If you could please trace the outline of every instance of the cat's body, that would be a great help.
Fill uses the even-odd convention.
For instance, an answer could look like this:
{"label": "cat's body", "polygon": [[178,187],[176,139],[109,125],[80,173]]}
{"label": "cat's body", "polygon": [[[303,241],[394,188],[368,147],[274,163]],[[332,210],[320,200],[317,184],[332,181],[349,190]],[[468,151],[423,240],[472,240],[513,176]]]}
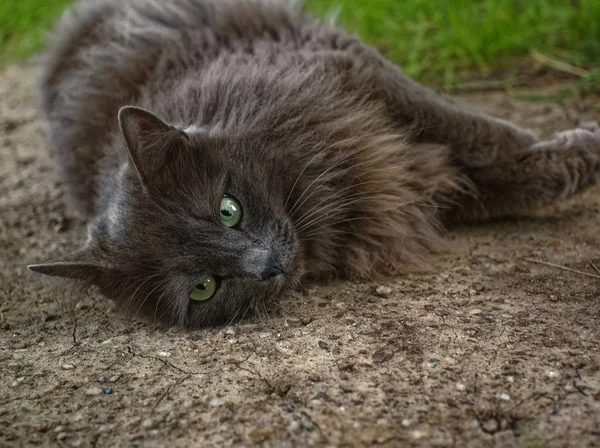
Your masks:
{"label": "cat's body", "polygon": [[[561,134],[551,141],[539,143],[534,135],[507,123],[464,110],[410,80],[372,49],[332,25],[314,22],[285,0],[148,0],[110,1],[85,1],[74,15],[67,18],[46,63],[42,84],[44,110],[50,122],[50,144],[63,170],[70,206],[91,220],[86,248],[60,261],[31,267],[39,272],[85,280],[133,312],[143,311],[162,320],[192,327],[224,321],[265,305],[304,279],[335,275],[364,278],[397,273],[418,266],[444,245],[440,233],[443,222],[472,221],[510,215],[577,192],[597,181],[600,162],[600,133],[594,125]],[[219,287],[207,301],[190,301],[190,294],[210,274]],[[228,211],[222,209],[225,196],[242,209],[241,220],[230,227]]]}

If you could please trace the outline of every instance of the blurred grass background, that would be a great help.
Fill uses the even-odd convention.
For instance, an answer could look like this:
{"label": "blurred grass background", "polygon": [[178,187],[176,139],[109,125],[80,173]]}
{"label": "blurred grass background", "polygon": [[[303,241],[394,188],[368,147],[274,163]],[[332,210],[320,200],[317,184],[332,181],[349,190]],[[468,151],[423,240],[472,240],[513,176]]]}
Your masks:
{"label": "blurred grass background", "polygon": [[[402,65],[407,73],[423,81],[441,83],[449,87],[456,82],[457,74],[466,71],[481,74],[500,67],[508,67],[529,56],[534,49],[554,61],[559,61],[577,68],[584,68],[593,75],[597,75],[600,64],[600,0],[305,0],[308,9],[319,15],[339,9],[339,22],[377,47],[393,60]],[[43,47],[47,30],[71,0],[0,0],[0,65],[27,58]]]}
{"label": "blurred grass background", "polygon": [[0,66],[15,60],[23,60],[42,48],[47,36],[47,31],[68,4],[72,3],[72,0],[0,0]]}

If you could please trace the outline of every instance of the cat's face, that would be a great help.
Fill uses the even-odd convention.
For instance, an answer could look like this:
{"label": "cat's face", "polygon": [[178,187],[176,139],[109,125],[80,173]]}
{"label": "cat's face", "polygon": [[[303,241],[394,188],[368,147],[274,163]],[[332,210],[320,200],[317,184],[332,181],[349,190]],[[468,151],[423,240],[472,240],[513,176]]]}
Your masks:
{"label": "cat's face", "polygon": [[85,248],[61,261],[32,266],[33,271],[85,280],[99,287],[102,292],[120,303],[132,314],[143,314],[157,320],[193,327],[223,323],[242,316],[248,311],[261,312],[271,300],[298,283],[302,271],[300,250],[293,226],[285,211],[286,195],[278,173],[271,169],[267,160],[253,162],[234,155],[249,148],[236,148],[236,141],[206,137],[199,133],[178,131],[142,109],[124,108],[120,115],[121,126],[132,160],[119,171],[115,193],[105,212],[90,224],[88,241]]}

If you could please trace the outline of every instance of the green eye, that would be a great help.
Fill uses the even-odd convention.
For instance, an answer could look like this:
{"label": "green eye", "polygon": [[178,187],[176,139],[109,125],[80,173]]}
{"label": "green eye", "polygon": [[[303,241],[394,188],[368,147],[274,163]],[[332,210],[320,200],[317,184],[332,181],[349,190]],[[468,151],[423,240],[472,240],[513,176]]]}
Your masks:
{"label": "green eye", "polygon": [[217,287],[217,283],[215,278],[211,275],[205,275],[195,289],[191,293],[190,298],[192,301],[201,302],[209,300],[215,293]]}
{"label": "green eye", "polygon": [[222,224],[228,227],[235,227],[241,220],[242,216],[242,212],[241,207],[238,202],[234,199],[228,196],[224,196],[221,201],[220,206],[220,217]]}

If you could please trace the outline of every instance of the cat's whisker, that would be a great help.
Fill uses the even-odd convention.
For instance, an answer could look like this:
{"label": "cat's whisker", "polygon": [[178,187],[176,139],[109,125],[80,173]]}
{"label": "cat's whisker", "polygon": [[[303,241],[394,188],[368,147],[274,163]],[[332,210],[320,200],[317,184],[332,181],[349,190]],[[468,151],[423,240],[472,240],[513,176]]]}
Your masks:
{"label": "cat's whisker", "polygon": [[248,312],[252,309],[251,305],[250,305],[246,303],[245,306],[244,311],[241,318],[240,317],[240,321],[243,321],[245,318]]}
{"label": "cat's whisker", "polygon": [[291,209],[289,213],[290,217],[293,217],[296,212],[310,197],[310,195],[300,203],[300,201],[313,185],[329,172],[336,168],[340,165],[348,160],[356,154],[351,154],[343,157],[335,162],[327,168],[318,176],[314,179],[311,182],[305,189],[296,201],[294,205]]}
{"label": "cat's whisker", "polygon": [[388,182],[386,181],[367,181],[365,182],[360,182],[356,184],[351,185],[343,189],[332,194],[326,198],[321,201],[306,212],[299,218],[295,222],[296,225],[300,224],[303,220],[309,214],[314,210],[318,209],[320,205],[334,198],[334,197],[351,189],[370,184],[375,184],[380,183],[387,186]]}
{"label": "cat's whisker", "polygon": [[[338,160],[331,165],[326,169],[307,186],[290,211],[290,217],[293,217],[296,212],[314,193],[322,183],[317,185],[317,186],[300,204],[300,201],[313,185],[322,178],[328,173],[347,161],[356,155],[362,148],[356,150]],[[336,174],[338,175],[348,171],[348,168],[345,169]]]}
{"label": "cat's whisker", "polygon": [[165,280],[163,280],[156,285],[145,297],[140,304],[137,311],[136,312],[133,317],[133,319],[137,318],[138,315],[141,310],[149,297],[159,288],[165,285],[168,282]]}
{"label": "cat's whisker", "polygon": [[271,319],[267,305],[265,301],[262,301],[263,308],[266,315],[266,318],[267,324]]}
{"label": "cat's whisker", "polygon": [[364,202],[368,202],[376,199],[381,200],[389,199],[391,197],[388,195],[372,195],[374,196],[360,197],[356,198],[345,202],[341,204],[331,204],[338,206],[330,210],[326,210],[323,214],[304,224],[297,229],[298,234],[302,234],[302,232],[319,222],[325,219],[329,218],[334,217],[347,210],[349,206]]}
{"label": "cat's whisker", "polygon": [[328,235],[347,234],[356,236],[360,238],[362,235],[347,230],[337,229],[332,229],[331,231],[321,232],[310,234],[307,235],[307,238],[303,238],[299,240],[303,242],[312,241],[322,241],[322,238],[316,238],[324,235]]}
{"label": "cat's whisker", "polygon": [[[322,176],[325,174],[331,169],[335,168],[346,161],[357,152],[362,151],[361,147],[352,154],[340,160],[326,170],[308,186],[303,194],[307,192],[313,183],[317,181]],[[369,159],[364,161],[350,166],[338,171],[335,176],[338,176],[344,174],[357,168],[363,165],[366,165],[372,163]],[[298,205],[298,209],[303,205],[318,191],[318,187],[324,183],[321,183]],[[289,215],[293,218],[294,212]],[[298,201],[301,199],[299,197]]]}
{"label": "cat's whisker", "polygon": [[238,307],[236,311],[231,318],[228,319],[221,329],[221,330],[225,330],[229,328],[234,322],[236,318],[239,314],[241,310],[241,307]]}
{"label": "cat's whisker", "polygon": [[[333,149],[334,147],[344,145],[361,138],[368,138],[377,134],[373,133],[365,136],[358,136],[350,137],[340,141],[334,143],[328,146],[315,155],[307,164],[301,172],[296,181],[293,188],[296,186],[301,177],[304,173],[308,167],[316,158],[318,156],[326,151]],[[296,201],[292,207],[289,213],[292,214],[296,208],[299,201],[310,187],[312,183],[305,190],[302,194]],[[363,148],[359,148],[344,157],[341,160],[345,160],[350,157],[359,152]],[[286,206],[293,190],[292,190],[288,196],[288,200],[286,200]],[[328,171],[338,165],[333,166],[329,166]]]}
{"label": "cat's whisker", "polygon": [[[320,155],[327,150],[331,149],[336,146],[349,143],[358,139],[367,138],[377,135],[374,133],[360,136],[351,137],[335,143],[327,147],[315,155],[306,165],[297,178],[285,201],[284,208],[288,203],[291,196],[301,177],[312,162]],[[428,129],[437,127],[440,125],[434,125],[412,129],[396,136],[399,139],[404,138],[413,133],[421,132]],[[317,178],[310,184],[296,201],[290,212],[290,217],[294,214],[296,209],[302,206],[310,196],[304,200],[299,206],[298,203],[314,182],[320,178]],[[351,156],[361,151],[364,148],[357,148],[357,149],[337,162],[332,166],[331,166],[323,173],[318,177],[320,177],[328,171],[334,168]]]}
{"label": "cat's whisker", "polygon": [[[295,224],[298,227],[302,225],[305,220],[321,212],[326,208],[339,205],[350,199],[368,195],[373,195],[373,192],[369,191],[364,191],[350,194],[341,198],[336,202],[332,202],[324,206],[325,207],[317,208],[323,203],[341,193],[347,190],[365,184],[357,184],[352,186],[331,195],[327,198],[321,201],[318,205],[314,207],[309,211],[304,214]],[[385,198],[383,193],[380,193],[380,195],[374,197],[376,198],[380,197],[384,199],[388,198],[392,198],[394,196],[389,195]],[[375,180],[369,183],[377,183]]]}
{"label": "cat's whisker", "polygon": [[422,207],[424,207],[438,209],[444,209],[449,210],[453,208],[450,206],[439,205],[433,204],[429,204],[417,202],[416,202],[411,203]]}
{"label": "cat's whisker", "polygon": [[159,298],[157,301],[154,313],[153,320],[153,325],[156,326],[156,322],[157,314],[159,307],[161,301],[166,291],[167,290],[163,290],[163,291],[159,297]]}
{"label": "cat's whisker", "polygon": [[318,153],[311,158],[297,177],[288,195],[284,204],[284,210],[287,205],[292,194],[300,179],[308,167],[316,158],[324,153],[330,149],[331,149],[331,145],[318,152]]}
{"label": "cat's whisker", "polygon": [[253,308],[253,312],[256,318],[257,320],[258,318],[259,323],[262,323],[263,321],[260,308],[258,307],[256,303],[255,303],[252,308]]}
{"label": "cat's whisker", "polygon": [[[363,202],[367,202],[373,200],[380,200],[393,199],[393,195],[379,194],[368,197],[369,192],[363,192],[350,195],[342,200],[346,202],[338,203],[333,203],[329,204],[320,210],[319,211],[323,212],[322,216],[316,218],[312,221],[301,226],[297,230],[298,234],[302,234],[305,230],[323,219],[333,217],[340,214],[346,210],[348,206]],[[425,204],[412,201],[397,206],[401,206],[405,207],[410,205],[429,206],[432,208],[444,208],[446,207]],[[327,210],[327,207],[337,206],[336,208]],[[350,199],[356,199],[354,200],[348,200]]]}
{"label": "cat's whisker", "polygon": [[326,229],[333,226],[350,222],[362,220],[370,220],[374,218],[370,216],[363,216],[361,217],[351,218],[345,219],[329,224],[319,227],[315,229],[311,229],[312,232],[318,232],[323,229]]}
{"label": "cat's whisker", "polygon": [[297,229],[298,234],[301,235],[312,226],[326,219],[331,219],[342,214],[347,211],[349,206],[353,204],[363,202],[367,202],[374,199],[377,199],[377,197],[370,197],[368,198],[350,199],[345,202],[337,204],[330,204],[322,209],[319,215],[306,222]]}
{"label": "cat's whisker", "polygon": [[157,273],[145,279],[128,298],[126,301],[126,307],[124,313],[126,315],[128,315],[128,311],[135,298],[135,297],[140,289],[149,281],[154,278],[158,276],[159,274]]}
{"label": "cat's whisker", "polygon": [[[302,194],[296,201],[290,212],[290,216],[293,217],[295,211],[307,201],[317,189],[313,190],[313,192],[299,204],[298,203],[314,183],[325,174],[332,169],[338,166],[352,156],[364,149],[359,147],[348,155],[339,160],[322,173],[315,179],[309,185]],[[437,127],[438,125],[433,125],[409,130],[401,134],[395,135],[396,138],[401,139],[413,133],[421,132],[425,130]],[[351,137],[331,145],[325,149],[330,149],[339,144],[346,144],[357,139],[368,138],[377,135],[373,133],[362,136]],[[286,200],[285,205],[287,205],[290,197],[300,178],[310,164],[316,156],[309,161],[296,180]],[[337,174],[341,174],[357,167],[358,166],[352,166],[341,171]],[[317,156],[323,152],[322,150]]]}

